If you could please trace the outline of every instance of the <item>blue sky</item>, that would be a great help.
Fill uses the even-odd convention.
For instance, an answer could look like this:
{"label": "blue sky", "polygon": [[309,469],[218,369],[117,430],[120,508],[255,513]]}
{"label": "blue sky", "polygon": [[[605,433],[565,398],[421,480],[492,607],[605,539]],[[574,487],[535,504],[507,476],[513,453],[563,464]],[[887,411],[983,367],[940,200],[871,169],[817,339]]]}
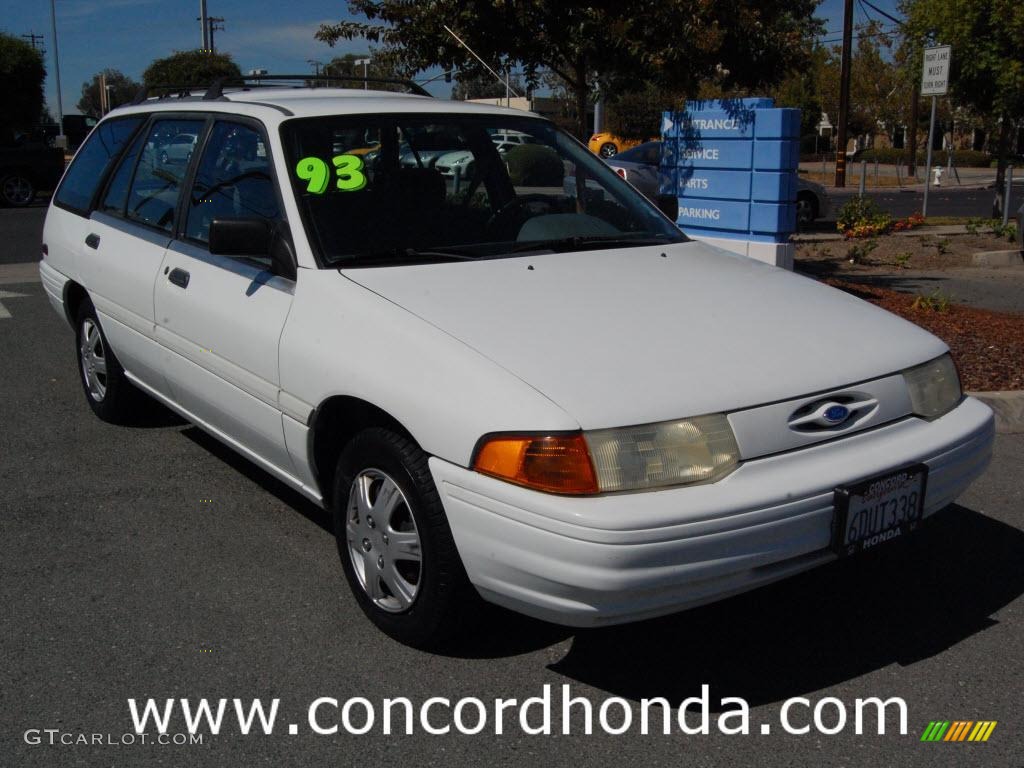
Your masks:
{"label": "blue sky", "polygon": [[[110,67],[120,70],[137,79],[152,60],[175,51],[200,47],[200,24],[194,20],[198,14],[199,0],[56,0],[62,91],[65,112],[74,112],[83,83],[99,70]],[[307,59],[329,60],[333,56],[348,52],[365,53],[366,45],[360,41],[342,42],[334,50],[312,38],[319,24],[347,17],[347,4],[342,0],[304,0],[287,3],[254,2],[250,0],[208,0],[209,14],[226,17],[225,30],[216,33],[217,49],[231,54],[244,72],[257,67],[284,74],[312,71]],[[15,35],[31,33],[44,34],[49,75],[46,85],[47,100],[56,115],[56,89],[53,67],[49,3],[45,0],[0,0],[0,29]],[[824,0],[817,14],[826,20],[828,32],[841,29],[843,0]],[[855,22],[865,21],[865,13],[879,17],[856,0]],[[876,5],[894,15],[895,0],[871,0]],[[427,87],[446,95],[448,86],[440,81]]]}

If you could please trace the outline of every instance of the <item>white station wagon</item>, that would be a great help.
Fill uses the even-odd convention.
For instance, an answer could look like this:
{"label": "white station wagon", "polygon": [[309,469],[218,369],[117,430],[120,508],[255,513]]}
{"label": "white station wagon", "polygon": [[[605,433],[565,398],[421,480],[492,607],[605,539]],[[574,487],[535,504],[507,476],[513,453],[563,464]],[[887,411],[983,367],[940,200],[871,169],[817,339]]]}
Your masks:
{"label": "white station wagon", "polygon": [[[944,342],[906,321],[816,281],[690,240],[666,216],[578,142],[544,119],[515,110],[378,90],[266,86],[146,99],[114,111],[95,128],[64,175],[47,215],[40,272],[51,303],[74,327],[85,399],[100,418],[117,422],[136,408],[140,391],[169,407],[333,513],[341,564],[359,606],[384,631],[403,642],[429,648],[470,629],[477,598],[570,627],[607,625],[675,612],[771,582],[906,534],[956,498],[987,467],[995,429],[989,408],[964,394]],[[456,185],[426,160],[409,165],[419,146],[469,152],[473,171]],[[538,167],[506,165],[491,138],[516,133],[529,138]],[[161,163],[149,135],[196,135],[188,163]]]}

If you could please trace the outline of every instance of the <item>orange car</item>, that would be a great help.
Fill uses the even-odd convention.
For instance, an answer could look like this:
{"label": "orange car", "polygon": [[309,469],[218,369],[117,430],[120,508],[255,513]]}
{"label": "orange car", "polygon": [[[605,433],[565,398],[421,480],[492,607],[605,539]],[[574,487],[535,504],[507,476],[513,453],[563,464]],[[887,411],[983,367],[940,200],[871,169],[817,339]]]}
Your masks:
{"label": "orange car", "polygon": [[600,132],[591,136],[588,143],[589,149],[596,154],[605,159],[612,157],[618,153],[652,139],[640,140],[622,138],[611,133],[607,132]]}

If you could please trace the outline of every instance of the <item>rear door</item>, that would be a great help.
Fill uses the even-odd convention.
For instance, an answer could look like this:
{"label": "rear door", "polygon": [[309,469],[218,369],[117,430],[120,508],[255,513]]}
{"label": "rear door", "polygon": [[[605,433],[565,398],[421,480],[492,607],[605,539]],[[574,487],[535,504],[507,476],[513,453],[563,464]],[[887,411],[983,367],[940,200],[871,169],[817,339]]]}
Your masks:
{"label": "rear door", "polygon": [[99,314],[102,326],[120,362],[130,375],[163,395],[168,391],[162,371],[165,356],[155,340],[153,288],[171,238],[186,165],[162,163],[153,146],[152,137],[161,132],[201,132],[205,117],[157,116],[137,136],[121,159],[88,221],[81,246],[80,271],[85,285]]}
{"label": "rear door", "polygon": [[279,382],[278,345],[294,292],[294,281],[273,274],[267,256],[231,257],[211,254],[207,246],[212,220],[257,218],[277,222],[282,210],[264,129],[258,123],[237,118],[217,118],[201,148],[190,191],[183,204],[179,235],[168,249],[154,291],[158,339],[170,352],[166,373],[174,398],[193,414],[244,450],[247,454],[291,475],[293,471],[285,446],[278,397]]}

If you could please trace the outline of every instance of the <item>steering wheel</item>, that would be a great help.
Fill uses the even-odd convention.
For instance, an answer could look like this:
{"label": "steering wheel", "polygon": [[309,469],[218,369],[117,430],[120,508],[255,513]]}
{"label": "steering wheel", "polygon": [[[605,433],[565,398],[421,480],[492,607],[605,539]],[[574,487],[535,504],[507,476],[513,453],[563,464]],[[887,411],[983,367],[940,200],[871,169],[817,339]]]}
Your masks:
{"label": "steering wheel", "polygon": [[[531,193],[516,196],[500,207],[488,220],[485,227],[490,236],[494,231],[503,232],[518,218],[524,220],[528,218],[525,214],[528,207],[538,204],[543,205],[545,210],[549,211],[553,208],[554,202],[552,196],[544,193]],[[514,232],[510,232],[513,238],[518,231],[517,226]],[[501,239],[512,239],[510,238],[497,238]]]}

